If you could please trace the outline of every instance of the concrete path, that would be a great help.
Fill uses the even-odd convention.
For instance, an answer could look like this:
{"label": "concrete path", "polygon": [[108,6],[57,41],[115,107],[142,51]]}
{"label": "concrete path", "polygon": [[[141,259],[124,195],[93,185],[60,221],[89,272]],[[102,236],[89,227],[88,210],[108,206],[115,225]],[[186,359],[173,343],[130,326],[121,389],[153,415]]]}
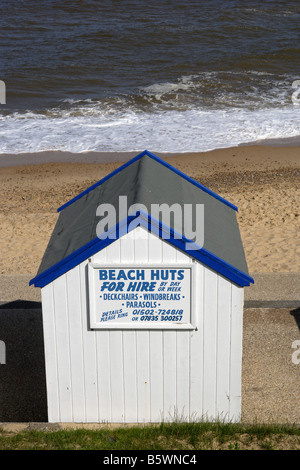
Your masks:
{"label": "concrete path", "polygon": [[258,307],[263,308],[296,308],[300,307],[300,272],[298,273],[252,273],[251,275],[256,282],[252,285],[244,289],[245,302],[245,308],[254,308]]}

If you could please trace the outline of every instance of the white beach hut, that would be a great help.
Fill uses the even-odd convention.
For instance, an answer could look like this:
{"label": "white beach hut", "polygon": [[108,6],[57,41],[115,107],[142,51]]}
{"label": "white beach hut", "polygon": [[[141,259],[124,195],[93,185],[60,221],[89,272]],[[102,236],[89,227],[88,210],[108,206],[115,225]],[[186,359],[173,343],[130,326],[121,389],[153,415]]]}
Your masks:
{"label": "white beach hut", "polygon": [[[179,420],[189,421],[221,419],[227,421],[240,421],[243,311],[243,288],[254,281],[249,275],[236,217],[236,207],[148,151],[144,151],[58,209],[59,216],[36,277],[29,283],[41,288],[47,390],[48,418],[49,422],[85,422],[146,423]],[[204,208],[203,243],[187,237],[174,214],[166,224],[160,213],[155,218],[150,209],[162,203],[174,208],[191,209],[194,217],[199,207]],[[124,212],[124,202],[133,209],[139,204],[138,211]],[[106,218],[110,208],[114,208],[111,219]],[[108,230],[103,230],[105,220]]]}

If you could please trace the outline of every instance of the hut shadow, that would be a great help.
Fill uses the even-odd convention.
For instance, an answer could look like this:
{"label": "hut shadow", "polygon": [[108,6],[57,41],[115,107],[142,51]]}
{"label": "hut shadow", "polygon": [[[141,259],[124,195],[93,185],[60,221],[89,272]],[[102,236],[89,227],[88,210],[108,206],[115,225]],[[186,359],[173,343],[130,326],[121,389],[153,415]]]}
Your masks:
{"label": "hut shadow", "polygon": [[300,307],[299,307],[295,309],[290,311],[290,314],[295,317],[294,318],[296,322],[297,326],[300,332]]}
{"label": "hut shadow", "polygon": [[42,306],[41,302],[24,300],[19,299],[12,301],[8,302],[4,302],[0,304],[0,310],[3,309],[23,309],[42,308]]}
{"label": "hut shadow", "polygon": [[18,299],[14,301],[0,304],[0,340],[5,346],[5,361],[0,366],[0,422],[48,422],[44,346],[41,303]]}

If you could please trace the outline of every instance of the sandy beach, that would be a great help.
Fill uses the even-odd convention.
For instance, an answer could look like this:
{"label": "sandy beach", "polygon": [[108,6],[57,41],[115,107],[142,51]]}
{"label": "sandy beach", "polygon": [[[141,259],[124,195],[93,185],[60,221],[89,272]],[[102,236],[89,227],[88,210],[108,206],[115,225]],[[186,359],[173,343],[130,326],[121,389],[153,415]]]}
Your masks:
{"label": "sandy beach", "polygon": [[[166,161],[236,205],[238,209],[238,219],[247,260],[249,272],[298,272],[300,268],[300,147],[243,146],[239,147],[194,154],[187,154],[168,156]],[[121,161],[110,163],[72,163],[72,155],[68,155],[67,162],[46,162],[39,164],[8,166],[0,168],[1,193],[1,274],[15,274],[36,273],[57,218],[57,208],[64,203],[121,165]],[[89,161],[97,161],[97,153],[87,158],[83,153],[82,157]]]}

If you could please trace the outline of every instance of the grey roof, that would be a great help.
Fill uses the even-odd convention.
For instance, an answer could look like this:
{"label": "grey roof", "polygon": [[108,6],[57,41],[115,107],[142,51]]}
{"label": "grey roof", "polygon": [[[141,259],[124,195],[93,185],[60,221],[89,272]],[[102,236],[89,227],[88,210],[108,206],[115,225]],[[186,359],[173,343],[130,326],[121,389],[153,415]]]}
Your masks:
{"label": "grey roof", "polygon": [[[118,172],[114,172],[101,183],[83,193],[64,207],[61,211],[38,271],[38,275],[45,271],[97,237],[96,228],[100,218],[96,216],[97,207],[105,202],[114,205],[118,216],[119,196],[127,196],[128,207],[136,202],[145,205],[150,213],[152,204],[190,204],[194,207],[198,204],[204,204],[204,248],[230,265],[248,275],[248,270],[236,215],[236,211],[230,204],[226,204],[222,199],[203,189],[189,179],[184,178],[178,171],[172,169],[145,153],[141,158],[135,159],[130,163],[126,165]],[[171,219],[171,229],[180,230]]]}

